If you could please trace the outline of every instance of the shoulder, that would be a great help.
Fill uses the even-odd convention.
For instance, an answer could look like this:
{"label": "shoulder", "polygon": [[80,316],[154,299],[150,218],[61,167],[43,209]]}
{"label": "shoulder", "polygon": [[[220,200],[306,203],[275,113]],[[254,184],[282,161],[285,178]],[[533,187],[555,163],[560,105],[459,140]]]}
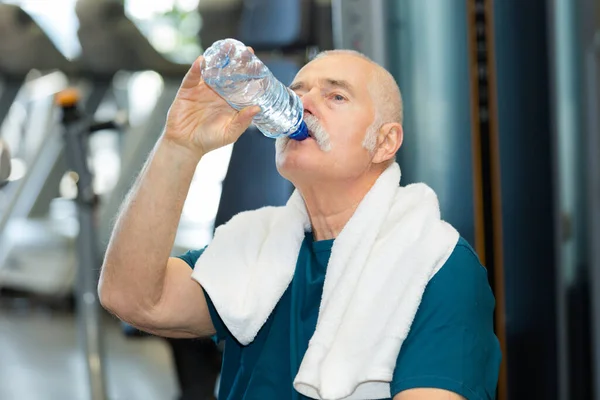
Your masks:
{"label": "shoulder", "polygon": [[488,280],[487,270],[481,263],[477,254],[470,244],[464,238],[460,237],[453,251],[445,263],[435,275],[431,279],[426,288],[424,295],[449,296],[456,297],[464,299],[480,295],[482,292],[491,291]]}
{"label": "shoulder", "polygon": [[496,386],[501,356],[499,343],[495,335],[493,319],[495,302],[487,277],[487,273],[474,250],[462,237],[456,245],[451,255],[443,266],[428,283],[408,335],[403,344],[397,362],[392,387],[393,394],[417,387],[428,387],[448,390],[470,399],[493,398]]}
{"label": "shoulder", "polygon": [[472,247],[464,238],[460,238],[449,258],[441,268],[431,279],[426,287],[414,322],[418,324],[427,321],[432,324],[461,326],[480,329],[484,326],[491,326],[495,304],[495,300],[488,279],[487,271]]}

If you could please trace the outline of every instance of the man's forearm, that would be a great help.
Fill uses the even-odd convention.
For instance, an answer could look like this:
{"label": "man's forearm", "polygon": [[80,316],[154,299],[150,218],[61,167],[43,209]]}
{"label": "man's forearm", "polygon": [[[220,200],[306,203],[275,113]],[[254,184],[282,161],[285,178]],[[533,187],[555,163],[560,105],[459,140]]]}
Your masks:
{"label": "man's forearm", "polygon": [[192,152],[165,139],[160,139],[132,189],[124,202],[114,228],[107,250],[101,274],[99,289],[100,297],[104,306],[116,313],[125,313],[151,309],[160,299],[168,261],[183,207],[196,167],[200,157]]}

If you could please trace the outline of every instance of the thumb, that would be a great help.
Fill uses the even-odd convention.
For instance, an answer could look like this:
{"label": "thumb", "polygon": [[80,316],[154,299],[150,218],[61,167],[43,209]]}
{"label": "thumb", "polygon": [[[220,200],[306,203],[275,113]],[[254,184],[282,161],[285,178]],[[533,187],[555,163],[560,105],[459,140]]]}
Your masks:
{"label": "thumb", "polygon": [[201,66],[204,60],[203,56],[199,56],[193,63],[183,79],[181,87],[187,89],[197,86],[200,82],[202,77],[201,74]]}
{"label": "thumb", "polygon": [[251,124],[252,120],[262,109],[258,106],[249,106],[239,111],[233,118],[229,124],[227,128],[227,135],[230,139],[234,141],[238,139],[242,134],[249,126]]}

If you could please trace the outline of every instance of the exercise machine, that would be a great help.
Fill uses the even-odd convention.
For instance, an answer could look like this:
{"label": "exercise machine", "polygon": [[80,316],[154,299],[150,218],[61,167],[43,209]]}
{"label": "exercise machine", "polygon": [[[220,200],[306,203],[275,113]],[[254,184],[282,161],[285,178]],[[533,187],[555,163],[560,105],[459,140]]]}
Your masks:
{"label": "exercise machine", "polygon": [[6,143],[0,138],[0,187],[4,186],[7,183],[11,173],[11,158],[9,149]]}

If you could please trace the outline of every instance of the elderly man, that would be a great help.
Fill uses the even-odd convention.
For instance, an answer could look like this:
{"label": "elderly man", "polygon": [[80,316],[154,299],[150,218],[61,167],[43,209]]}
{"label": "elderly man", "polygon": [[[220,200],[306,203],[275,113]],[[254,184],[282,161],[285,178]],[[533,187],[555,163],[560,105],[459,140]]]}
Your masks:
{"label": "elderly man", "polygon": [[285,207],[272,207],[240,214],[216,231],[214,241],[204,250],[191,251],[180,257],[169,258],[181,212],[197,163],[208,152],[236,141],[260,110],[251,106],[237,112],[201,81],[201,57],[190,69],[169,112],[165,130],[122,208],[106,254],[99,287],[101,302],[111,312],[140,329],[162,336],[188,338],[213,336],[226,342],[219,399],[368,399],[391,398],[395,400],[440,399],[494,399],[500,362],[499,344],[493,330],[494,299],[484,270],[474,251],[451,226],[440,220],[436,195],[423,184],[399,187],[400,172],[394,158],[403,141],[401,93],[390,73],[364,56],[350,51],[324,52],[301,69],[290,88],[301,97],[311,138],[301,141],[277,138],[277,169],[297,190]]}

